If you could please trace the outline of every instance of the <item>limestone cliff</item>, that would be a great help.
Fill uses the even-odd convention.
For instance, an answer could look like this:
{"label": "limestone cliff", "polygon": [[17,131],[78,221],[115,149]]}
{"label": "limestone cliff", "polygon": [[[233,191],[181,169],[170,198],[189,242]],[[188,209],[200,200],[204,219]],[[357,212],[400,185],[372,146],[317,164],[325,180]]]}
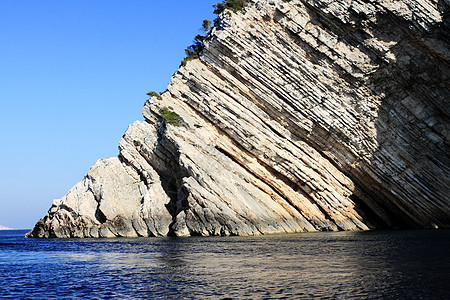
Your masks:
{"label": "limestone cliff", "polygon": [[[32,237],[88,237],[194,235],[243,235],[324,230],[364,230],[374,228],[448,228],[450,224],[450,159],[449,25],[447,0],[400,1],[382,0],[331,1],[327,0],[265,1],[250,1],[244,12],[224,12],[207,38],[200,58],[189,61],[176,72],[161,100],[153,97],[143,107],[144,121],[131,124],[119,143],[120,156],[97,161],[83,180],[72,188],[62,199],[54,201],[48,213],[27,236]],[[174,111],[175,122],[166,115],[169,110]]]}

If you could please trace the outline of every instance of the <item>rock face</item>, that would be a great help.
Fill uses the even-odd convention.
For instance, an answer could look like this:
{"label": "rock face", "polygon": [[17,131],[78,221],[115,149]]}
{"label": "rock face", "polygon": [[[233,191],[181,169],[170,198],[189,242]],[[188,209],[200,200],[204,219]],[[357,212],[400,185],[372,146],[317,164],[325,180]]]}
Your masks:
{"label": "rock face", "polygon": [[[246,235],[324,230],[363,230],[375,228],[450,228],[450,151],[449,32],[449,1],[413,1],[325,0],[269,1],[250,1],[245,13],[223,13],[207,39],[200,59],[191,60],[175,74],[161,100],[152,97],[143,108],[144,121],[131,124],[119,143],[120,156],[97,161],[84,179],[59,200],[55,200],[47,215],[28,233],[27,237],[87,237],[191,235]],[[175,122],[164,113],[162,108],[173,111],[181,117]]]}

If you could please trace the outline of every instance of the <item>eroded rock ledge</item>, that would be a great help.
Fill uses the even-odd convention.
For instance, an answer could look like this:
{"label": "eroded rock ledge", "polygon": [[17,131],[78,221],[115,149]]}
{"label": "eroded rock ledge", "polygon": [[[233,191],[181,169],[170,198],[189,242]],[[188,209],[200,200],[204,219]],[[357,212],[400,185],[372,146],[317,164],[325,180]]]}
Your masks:
{"label": "eroded rock ledge", "polygon": [[[28,233],[27,237],[88,237],[192,235],[246,235],[324,230],[363,230],[375,228],[450,228],[450,163],[449,22],[447,1],[363,1],[327,1],[323,0],[271,1],[250,1],[245,13],[224,14],[207,39],[200,59],[190,61],[175,74],[161,100],[154,97],[145,104],[143,111],[145,121],[131,124],[119,144],[120,156],[97,161],[83,180],[72,188],[66,196],[54,202],[46,216]],[[182,126],[168,124],[161,113],[162,106],[171,109],[184,119]]]}

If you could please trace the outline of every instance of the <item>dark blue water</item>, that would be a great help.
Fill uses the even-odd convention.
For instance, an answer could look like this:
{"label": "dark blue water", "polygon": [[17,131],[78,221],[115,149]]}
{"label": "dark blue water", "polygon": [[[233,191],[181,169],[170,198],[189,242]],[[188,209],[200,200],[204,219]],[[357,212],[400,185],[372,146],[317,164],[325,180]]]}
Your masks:
{"label": "dark blue water", "polygon": [[450,231],[393,231],[314,233],[249,237],[222,237],[164,238],[50,240],[22,238],[25,231],[0,231],[0,298],[13,299],[112,299],[140,299],[144,298],[181,299],[229,299],[276,299],[450,299]]}

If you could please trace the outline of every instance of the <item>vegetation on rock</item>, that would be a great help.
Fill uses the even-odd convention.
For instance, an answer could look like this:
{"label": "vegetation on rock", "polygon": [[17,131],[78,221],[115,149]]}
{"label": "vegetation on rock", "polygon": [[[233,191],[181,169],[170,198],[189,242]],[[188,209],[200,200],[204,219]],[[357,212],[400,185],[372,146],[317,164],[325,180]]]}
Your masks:
{"label": "vegetation on rock", "polygon": [[162,98],[160,94],[154,91],[151,91],[146,93],[149,97],[155,97],[159,100],[162,100]]}
{"label": "vegetation on rock", "polygon": [[[202,27],[205,35],[197,35],[194,39],[194,43],[185,49],[186,55],[179,66],[185,66],[188,61],[193,60],[198,58],[204,47],[204,41],[206,37],[210,32],[213,27],[212,24],[213,22],[205,18],[202,23]],[[213,5],[214,9],[213,13],[217,14],[221,13],[227,9],[235,12],[242,11],[247,4],[249,0],[226,0]],[[214,22],[214,27],[217,23],[217,18]]]}
{"label": "vegetation on rock", "polygon": [[184,50],[186,51],[185,52],[186,56],[181,62],[180,66],[185,66],[188,61],[199,58],[199,53],[196,52],[188,48]]}
{"label": "vegetation on rock", "polygon": [[205,34],[208,34],[212,28],[212,21],[207,19],[204,19],[202,23],[202,27]]}
{"label": "vegetation on rock", "polygon": [[[194,41],[192,45],[185,49],[185,52],[186,56],[181,63],[181,66],[185,66],[187,62],[188,61],[199,58],[199,56],[204,47],[204,41],[207,37],[199,34],[194,38]],[[203,30],[207,36],[211,30],[212,28],[212,21],[205,19],[202,23]]]}
{"label": "vegetation on rock", "polygon": [[212,6],[216,9],[212,13],[219,14],[228,9],[234,12],[243,11],[243,9],[247,3],[249,1],[245,0],[224,0],[226,1],[219,2]]}
{"label": "vegetation on rock", "polygon": [[[203,30],[206,35],[197,35],[194,39],[194,43],[184,50],[186,55],[179,66],[185,66],[188,61],[193,60],[198,58],[204,47],[204,41],[206,37],[210,32],[213,27],[212,25],[212,21],[205,19],[202,23]],[[243,11],[245,6],[249,2],[246,0],[226,0],[213,5],[214,9],[213,13],[217,14],[221,13],[227,9],[234,12]],[[214,27],[217,23],[217,18],[214,22]]]}
{"label": "vegetation on rock", "polygon": [[159,110],[161,114],[167,123],[177,127],[182,126],[189,127],[187,123],[184,121],[182,117],[175,112],[170,110],[168,107],[163,107],[159,109]]}

